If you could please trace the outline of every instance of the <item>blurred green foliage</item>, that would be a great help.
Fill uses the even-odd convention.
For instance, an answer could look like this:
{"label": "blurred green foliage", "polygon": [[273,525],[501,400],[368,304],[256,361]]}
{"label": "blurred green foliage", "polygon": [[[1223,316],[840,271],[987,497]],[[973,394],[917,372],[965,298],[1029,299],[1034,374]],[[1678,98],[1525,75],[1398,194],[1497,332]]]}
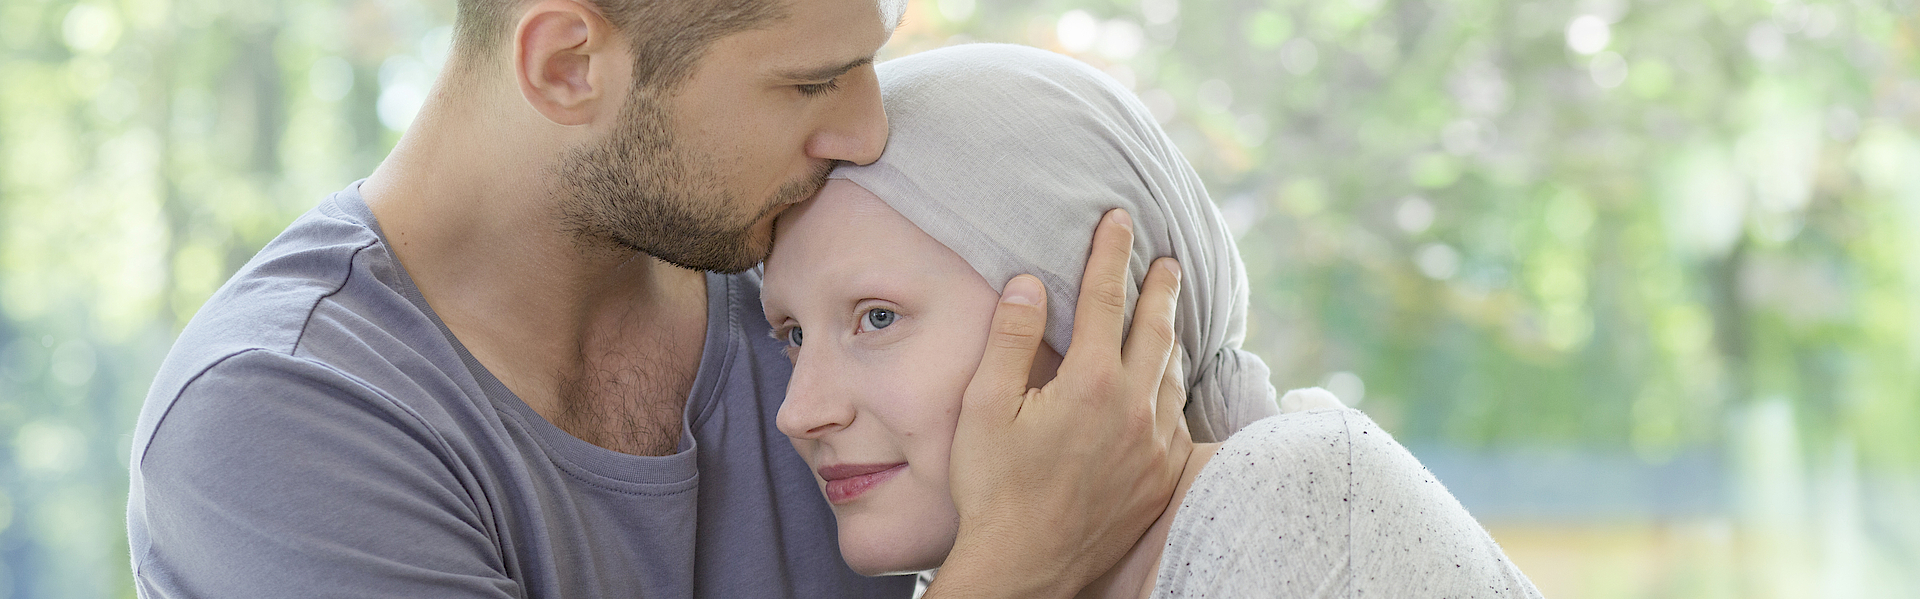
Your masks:
{"label": "blurred green foliage", "polygon": [[[1920,23],[1914,0],[1534,0],[1038,0],[915,0],[887,56],[968,40],[1023,42],[1070,53],[1103,68],[1138,91],[1197,166],[1236,230],[1255,286],[1251,347],[1269,359],[1280,387],[1323,384],[1365,409],[1411,446],[1625,455],[1654,466],[1691,453],[1715,456],[1736,481],[1727,513],[1736,564],[1588,590],[1588,596],[1767,595],[1912,596],[1920,583],[1903,571],[1920,563],[1920,488],[1920,243]],[[131,596],[123,522],[129,431],[149,379],[175,333],[224,279],[302,210],[371,170],[410,120],[447,50],[452,3],[446,0],[5,0],[0,18],[0,441],[0,598]],[[1729,576],[1727,585],[1684,581]]]}

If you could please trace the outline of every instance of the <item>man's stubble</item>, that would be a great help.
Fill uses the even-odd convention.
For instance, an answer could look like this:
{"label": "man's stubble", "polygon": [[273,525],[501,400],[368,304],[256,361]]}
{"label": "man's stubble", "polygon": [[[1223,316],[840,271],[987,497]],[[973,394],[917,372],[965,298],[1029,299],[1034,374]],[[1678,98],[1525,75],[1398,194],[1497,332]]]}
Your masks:
{"label": "man's stubble", "polygon": [[[721,161],[678,144],[672,132],[672,115],[636,91],[622,110],[620,126],[606,140],[568,153],[556,168],[562,224],[583,252],[640,252],[683,268],[728,273],[742,272],[763,261],[771,246],[771,226],[759,233],[757,225],[784,207],[810,197],[824,184],[832,163],[785,185],[759,205],[744,202],[728,186]],[[552,417],[555,425],[579,438],[608,449],[635,455],[669,455],[678,447],[683,403],[696,375],[694,367],[672,360],[652,343],[615,334],[602,343],[582,341],[576,363],[558,372],[559,412]]]}
{"label": "man's stubble", "polygon": [[640,252],[684,268],[725,273],[743,272],[764,260],[771,247],[771,232],[755,236],[756,225],[778,210],[811,196],[823,186],[833,165],[830,161],[801,179],[788,182],[750,213],[740,214],[740,199],[728,186],[721,161],[682,146],[672,133],[673,114],[648,94],[636,88],[622,109],[620,127],[602,142],[570,152],[556,170],[562,195],[561,208],[564,227],[580,241],[590,246],[611,244],[628,250]]}

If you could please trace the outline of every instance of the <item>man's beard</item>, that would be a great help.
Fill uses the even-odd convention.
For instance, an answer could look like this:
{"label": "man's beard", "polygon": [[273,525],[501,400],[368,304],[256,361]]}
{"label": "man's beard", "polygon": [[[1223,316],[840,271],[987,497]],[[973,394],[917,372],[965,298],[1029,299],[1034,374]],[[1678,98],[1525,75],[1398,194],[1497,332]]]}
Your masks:
{"label": "man's beard", "polygon": [[746,271],[764,260],[771,247],[771,233],[755,237],[754,226],[771,213],[811,196],[823,186],[834,163],[827,162],[803,179],[788,182],[751,214],[740,216],[732,212],[740,203],[729,189],[719,161],[677,146],[671,130],[671,116],[641,90],[635,90],[622,110],[620,127],[604,141],[570,152],[555,169],[562,194],[561,214],[567,230],[586,245],[610,244],[652,256],[683,268],[728,273]]}

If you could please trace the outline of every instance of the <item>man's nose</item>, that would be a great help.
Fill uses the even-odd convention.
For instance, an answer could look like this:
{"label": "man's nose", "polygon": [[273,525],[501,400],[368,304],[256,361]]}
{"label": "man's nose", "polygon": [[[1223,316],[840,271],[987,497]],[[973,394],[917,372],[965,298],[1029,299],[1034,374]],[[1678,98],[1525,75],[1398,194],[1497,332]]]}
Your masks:
{"label": "man's nose", "polygon": [[803,356],[796,362],[783,404],[777,414],[776,425],[787,436],[797,439],[817,439],[829,433],[845,428],[853,421],[855,412],[850,395],[839,383],[836,371],[826,356]]}
{"label": "man's nose", "polygon": [[842,88],[819,128],[807,141],[806,152],[812,158],[844,161],[856,164],[868,164],[878,159],[885,148],[888,131],[887,117],[882,106],[877,79],[871,65],[853,70],[843,75]]}

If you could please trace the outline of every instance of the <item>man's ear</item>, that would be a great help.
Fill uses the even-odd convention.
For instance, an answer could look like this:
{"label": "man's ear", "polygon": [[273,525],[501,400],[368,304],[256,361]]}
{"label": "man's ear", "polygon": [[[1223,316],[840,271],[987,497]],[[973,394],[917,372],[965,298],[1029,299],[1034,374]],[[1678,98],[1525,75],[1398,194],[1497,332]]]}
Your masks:
{"label": "man's ear", "polygon": [[610,109],[617,112],[626,75],[630,73],[631,65],[615,29],[602,15],[578,0],[541,0],[529,7],[518,22],[513,35],[513,57],[516,79],[523,96],[533,108],[554,123],[562,125],[584,125]]}

